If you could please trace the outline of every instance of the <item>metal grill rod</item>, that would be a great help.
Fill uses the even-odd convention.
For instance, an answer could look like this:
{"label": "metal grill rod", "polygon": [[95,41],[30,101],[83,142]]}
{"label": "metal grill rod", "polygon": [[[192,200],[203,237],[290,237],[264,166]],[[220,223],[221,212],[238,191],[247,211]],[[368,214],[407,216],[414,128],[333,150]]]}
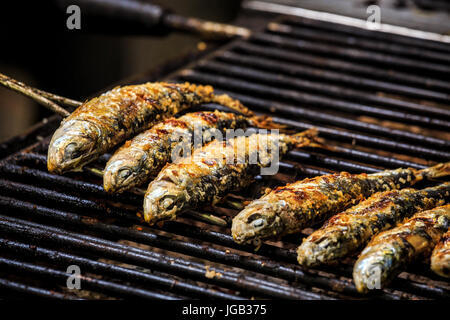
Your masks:
{"label": "metal grill rod", "polygon": [[174,279],[168,274],[161,273],[159,274],[143,272],[86,258],[63,252],[48,249],[38,246],[29,247],[29,245],[9,239],[0,239],[0,249],[11,252],[45,260],[59,265],[66,266],[74,264],[80,266],[81,269],[93,272],[98,272],[104,275],[115,277],[138,283],[141,285],[158,286],[171,291],[180,292],[194,296],[223,299],[239,300],[239,297],[218,291],[209,286],[202,285],[202,286],[192,284],[180,279]]}
{"label": "metal grill rod", "polygon": [[54,244],[58,243],[68,248],[73,248],[102,255],[104,257],[119,258],[120,260],[148,267],[161,268],[178,274],[179,273],[209,282],[230,286],[245,291],[253,292],[274,297],[292,299],[315,299],[330,298],[302,290],[279,284],[276,287],[268,282],[254,277],[240,274],[234,272],[212,267],[209,269],[222,276],[208,279],[204,276],[207,271],[204,265],[180,258],[175,258],[162,254],[124,245],[90,236],[79,234],[76,233],[5,216],[0,216],[0,229],[9,234],[15,234],[28,240],[33,242],[37,240]]}
{"label": "metal grill rod", "polygon": [[23,293],[28,295],[31,294],[38,297],[43,298],[56,299],[61,300],[65,299],[66,300],[85,300],[71,295],[64,294],[40,288],[26,284],[5,279],[0,278],[0,288],[8,289],[16,292]]}
{"label": "metal grill rod", "polygon": [[398,56],[408,56],[415,60],[418,59],[421,61],[426,60],[436,61],[442,63],[450,63],[450,58],[447,54],[425,49],[420,49],[416,47],[399,44],[373,41],[373,39],[369,40],[361,37],[344,35],[337,33],[329,34],[331,33],[313,29],[307,29],[303,26],[291,25],[273,22],[268,24],[267,29],[270,31],[292,37],[315,41],[320,40],[320,42],[331,43],[335,45],[347,47],[355,47],[367,51],[375,51],[383,53],[392,54]]}
{"label": "metal grill rod", "polygon": [[397,129],[392,129],[370,123],[349,119],[344,117],[311,110],[309,109],[277,102],[272,100],[261,99],[240,93],[231,92],[222,89],[225,88],[239,92],[243,91],[258,96],[270,95],[280,98],[289,99],[290,95],[284,96],[284,90],[273,88],[269,86],[257,84],[251,84],[245,81],[223,76],[213,76],[213,75],[190,70],[184,70],[180,75],[181,79],[189,81],[196,81],[202,83],[210,83],[217,87],[217,91],[228,93],[250,107],[255,107],[271,112],[278,111],[315,121],[333,125],[337,125],[363,131],[397,138],[401,138],[428,145],[432,145],[443,148],[448,148],[450,145],[450,141],[435,138]]}
{"label": "metal grill rod", "polygon": [[[163,248],[193,255],[208,259],[214,258],[214,260],[225,263],[231,263],[239,267],[243,267],[260,272],[277,276],[281,275],[293,281],[300,279],[313,284],[317,283],[322,285],[327,284],[330,286],[328,279],[321,282],[316,279],[311,279],[305,276],[299,277],[298,270],[293,271],[286,266],[275,266],[274,262],[254,260],[250,259],[247,261],[241,257],[220,250],[212,249],[206,249],[202,246],[191,244],[187,244],[183,242],[172,241],[165,239],[167,243],[157,238],[165,238],[151,234],[138,232],[109,225],[98,224],[95,220],[91,220],[80,218],[74,220],[86,224],[83,228],[99,228],[104,232],[112,234],[117,234],[120,239],[127,237],[134,240],[143,241],[151,245]],[[56,211],[14,200],[4,200],[2,204],[5,205],[4,201],[9,201],[9,207],[22,210],[26,209],[36,214],[43,214],[42,211],[50,211],[52,216],[58,214],[62,217],[59,219],[63,222],[68,220],[75,221],[66,213],[60,213]],[[356,294],[356,290],[347,289],[347,294]],[[435,291],[430,290],[427,294],[436,294]],[[346,288],[346,285],[340,284],[341,287]],[[295,261],[295,256],[291,258]],[[333,284],[332,288],[338,284]],[[237,248],[242,249],[238,245]],[[274,274],[274,270],[278,270]]]}
{"label": "metal grill rod", "polygon": [[[250,43],[242,41],[238,41],[229,49],[235,52],[244,53],[253,55],[252,57],[260,67],[264,67],[266,63],[270,65],[274,62],[279,62],[283,65],[290,66],[285,62],[290,62],[293,67],[297,68],[298,72],[304,76],[314,77],[314,75],[311,71],[318,69],[313,68],[307,68],[313,66],[322,69],[320,73],[315,76],[331,81],[338,81],[336,72],[323,70],[324,69],[329,69],[346,73],[341,75],[345,79],[342,81],[350,81],[353,83],[357,78],[348,75],[354,74],[363,75],[366,77],[361,79],[361,85],[355,84],[355,86],[361,86],[377,88],[384,91],[403,94],[415,97],[425,97],[429,99],[445,99],[445,95],[441,94],[450,91],[450,84],[447,82],[427,77],[410,74],[394,70],[387,70],[360,63],[341,60],[328,57],[320,57],[306,53],[287,50],[274,47],[269,47]],[[417,87],[418,93],[407,86],[395,85],[393,82],[405,83]],[[386,80],[392,81],[389,86],[385,84]],[[383,81],[375,81],[370,78],[379,79]],[[262,57],[266,57],[266,59],[258,60]],[[431,90],[442,91],[437,93]],[[217,58],[222,56],[218,53]]]}
{"label": "metal grill rod", "polygon": [[[341,293],[359,296],[354,286],[337,279],[330,279],[319,276],[312,276],[305,273],[298,268],[287,265],[281,265],[271,260],[264,260],[249,258],[244,258],[236,254],[222,250],[212,248],[183,241],[175,240],[148,232],[141,232],[112,225],[108,225],[73,214],[50,209],[40,206],[36,206],[30,203],[0,197],[0,202],[3,206],[6,202],[10,202],[9,208],[28,212],[32,212],[41,216],[50,217],[66,224],[76,222],[79,226],[102,233],[102,237],[106,235],[117,237],[121,239],[128,239],[160,248],[191,255],[204,259],[210,260],[262,273],[292,281],[298,281],[310,285],[316,285],[330,289],[342,288]],[[383,295],[383,294],[378,297],[396,298],[388,294]]]}
{"label": "metal grill rod", "polygon": [[[450,130],[450,122],[445,120],[396,111],[348,101],[337,100],[330,97],[307,93],[306,91],[311,91],[339,98],[350,99],[363,102],[364,100],[372,103],[380,102],[391,107],[396,107],[396,103],[390,103],[383,98],[369,93],[358,92],[341,87],[330,85],[325,85],[318,83],[282,75],[239,66],[225,64],[220,62],[204,61],[199,64],[197,69],[203,71],[245,79],[252,81],[257,81],[271,86],[273,90],[277,90],[280,97],[289,99],[297,102],[302,105],[308,105],[326,107],[355,114],[374,116],[384,119],[388,119],[430,127]],[[416,103],[415,109],[424,107]],[[302,91],[291,90],[295,88]],[[392,99],[392,101],[401,101]]]}
{"label": "metal grill rod", "polygon": [[[137,298],[154,299],[177,300],[183,298],[171,295],[159,293],[130,286],[123,285],[112,282],[94,278],[92,277],[80,275],[80,279],[82,283],[83,289],[93,290],[94,291],[106,291],[104,292]],[[70,275],[62,271],[51,268],[28,263],[23,261],[14,260],[0,257],[0,268],[10,270],[14,270],[15,273],[23,273],[27,275],[43,277],[64,283]],[[0,242],[5,241],[5,239],[0,239]]]}
{"label": "metal grill rod", "polygon": [[[398,109],[408,111],[441,117],[445,117],[450,118],[450,110],[429,106],[424,109],[423,104],[400,100],[372,93],[365,92],[360,90],[354,90],[347,87],[333,85],[329,83],[323,85],[323,81],[317,81],[317,78],[320,78],[320,74],[315,73],[314,77],[316,81],[308,81],[295,78],[296,81],[302,81],[298,84],[303,84],[305,88],[322,92],[328,95],[334,95],[338,97],[345,97],[350,99],[354,99]],[[222,54],[217,56],[217,60],[224,61],[230,63],[254,67],[259,70],[264,69],[274,72],[279,77],[278,73],[304,78],[306,74],[302,72],[303,67],[299,67],[297,64],[287,63],[265,58],[247,56],[229,51],[227,51]],[[408,88],[408,96],[413,89]],[[417,96],[417,91],[413,93]],[[339,84],[345,83],[345,80]],[[272,79],[275,75],[271,75]]]}
{"label": "metal grill rod", "polygon": [[353,49],[327,44],[315,43],[311,41],[301,40],[297,40],[289,38],[284,35],[267,34],[263,33],[257,33],[250,37],[250,42],[257,42],[271,45],[275,45],[296,50],[311,52],[316,54],[330,56],[330,55],[360,62],[374,63],[385,66],[395,66],[395,68],[407,70],[409,72],[417,70],[429,74],[438,74],[443,77],[450,72],[450,66],[446,66],[439,64],[404,58],[397,57],[385,54],[364,51],[359,49]]}

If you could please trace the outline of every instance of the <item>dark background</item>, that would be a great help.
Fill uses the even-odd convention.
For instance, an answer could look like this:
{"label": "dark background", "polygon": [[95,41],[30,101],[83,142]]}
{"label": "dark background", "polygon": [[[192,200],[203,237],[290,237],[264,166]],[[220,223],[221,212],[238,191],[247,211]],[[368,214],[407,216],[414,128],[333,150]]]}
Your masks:
{"label": "dark background", "polygon": [[[81,12],[81,31],[66,29],[66,19],[69,15],[58,10],[52,1],[9,1],[1,4],[0,19],[1,35],[0,72],[38,88],[76,99],[81,100],[121,80],[137,74],[147,72],[155,67],[195,49],[200,40],[199,36],[174,32],[166,36],[140,35],[131,34],[119,35],[113,31],[109,34],[101,34],[83,25],[83,12]],[[22,132],[43,117],[51,114],[46,110],[29,99],[0,87],[0,142]],[[168,0],[151,2],[161,4],[179,14],[221,22],[232,22],[239,10],[240,1],[236,0]]]}

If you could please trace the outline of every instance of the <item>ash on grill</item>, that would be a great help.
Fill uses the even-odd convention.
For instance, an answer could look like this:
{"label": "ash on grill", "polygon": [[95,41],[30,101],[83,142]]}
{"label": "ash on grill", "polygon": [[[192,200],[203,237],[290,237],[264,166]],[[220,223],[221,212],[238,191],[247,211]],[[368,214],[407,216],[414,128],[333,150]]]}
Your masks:
{"label": "ash on grill", "polygon": [[[306,270],[296,264],[295,248],[312,229],[304,230],[302,234],[285,237],[282,241],[265,243],[256,253],[252,247],[234,244],[228,228],[213,226],[187,215],[161,226],[147,227],[136,214],[142,207],[142,198],[133,194],[109,195],[102,188],[100,179],[87,173],[72,173],[62,176],[49,174],[46,169],[46,153],[49,137],[30,145],[30,138],[40,134],[47,136],[59,125],[56,117],[22,137],[27,148],[7,156],[1,163],[0,194],[0,295],[34,295],[61,299],[130,297],[176,299],[181,298],[230,298],[345,299],[349,298],[410,299],[449,298],[450,284],[430,272],[427,265],[418,265],[400,275],[389,287],[365,297],[357,293],[351,277],[354,258],[348,259],[338,266]],[[336,151],[306,149],[292,151],[280,166],[281,172],[273,177],[258,177],[254,185],[243,195],[231,195],[231,200],[254,199],[265,188],[307,177],[336,171],[371,172],[387,168],[406,167],[423,168],[438,161],[449,161],[450,85],[446,78],[450,70],[450,45],[386,34],[306,19],[284,18],[268,25],[267,29],[245,40],[236,40],[201,60],[168,76],[168,80],[210,84],[217,90],[238,99],[255,111],[272,114],[278,122],[302,131],[315,125],[328,143],[339,146]],[[71,264],[81,268],[81,291],[66,289],[67,268]],[[229,221],[238,211],[221,203],[217,208],[205,208]],[[108,158],[107,154],[93,165],[104,166]],[[2,146],[3,154],[15,148],[9,143]],[[204,108],[221,108],[214,104]]]}

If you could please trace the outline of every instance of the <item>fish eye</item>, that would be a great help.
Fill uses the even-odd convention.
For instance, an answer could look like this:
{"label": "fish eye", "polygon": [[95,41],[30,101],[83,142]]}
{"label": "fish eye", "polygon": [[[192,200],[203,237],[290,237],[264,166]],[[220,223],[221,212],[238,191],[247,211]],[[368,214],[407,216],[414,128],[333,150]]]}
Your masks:
{"label": "fish eye", "polygon": [[256,213],[251,215],[250,215],[247,220],[247,223],[250,223],[255,220],[262,218],[262,215],[258,213]]}
{"label": "fish eye", "polygon": [[121,179],[125,179],[131,175],[132,171],[128,168],[123,168],[119,170],[118,175]]}
{"label": "fish eye", "polygon": [[167,196],[161,201],[161,205],[164,209],[168,210],[172,209],[175,205],[174,197],[172,196]]}
{"label": "fish eye", "polygon": [[78,150],[77,149],[77,144],[73,142],[66,146],[64,153],[64,159],[66,160],[70,160],[78,158],[81,154],[82,153]]}
{"label": "fish eye", "polygon": [[252,222],[251,224],[255,227],[259,227],[263,226],[266,222],[266,220],[262,218],[258,218],[260,219],[257,219],[253,221]]}

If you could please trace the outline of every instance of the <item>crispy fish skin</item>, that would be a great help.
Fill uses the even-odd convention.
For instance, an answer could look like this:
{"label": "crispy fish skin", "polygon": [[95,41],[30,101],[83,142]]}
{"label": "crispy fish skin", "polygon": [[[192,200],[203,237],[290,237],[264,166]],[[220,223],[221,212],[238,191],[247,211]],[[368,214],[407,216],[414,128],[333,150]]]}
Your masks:
{"label": "crispy fish skin", "polygon": [[93,160],[116,145],[141,132],[183,110],[202,103],[216,102],[249,115],[252,113],[238,102],[225,95],[215,96],[212,87],[196,85],[187,83],[182,84],[162,83],[149,83],[119,87],[105,93],[84,103],[62,122],[59,128],[55,132],[50,143],[48,151],[48,168],[50,172],[62,173],[66,171],[79,170],[87,163]]}
{"label": "crispy fish skin", "polygon": [[450,174],[450,162],[421,170],[416,170],[411,168],[405,169],[388,170],[372,174],[350,174],[346,172],[315,177],[276,188],[259,199],[252,202],[233,219],[232,232],[234,240],[238,243],[244,243],[257,242],[261,239],[280,236],[287,234],[298,232],[302,229],[324,221],[334,214],[340,212],[377,192],[399,189],[410,186],[424,178],[433,177],[438,177]]}
{"label": "crispy fish skin", "polygon": [[418,211],[430,209],[443,204],[450,199],[450,182],[436,187],[432,187],[421,190],[407,189],[388,191],[375,194],[353,207],[332,217],[319,229],[306,238],[296,251],[299,264],[310,267],[337,262],[341,259],[356,252],[369,242],[372,237],[380,232],[391,228],[404,219]]}
{"label": "crispy fish skin", "polygon": [[382,232],[373,238],[361,254],[354,267],[353,276],[356,287],[359,292],[365,293],[372,289],[377,285],[379,290],[384,287],[402,271],[406,266],[420,258],[424,258],[428,259],[435,245],[450,226],[450,205],[446,205],[429,210],[417,213],[409,219],[395,228]]}
{"label": "crispy fish skin", "polygon": [[[276,152],[281,156],[294,146],[298,147],[310,145],[317,134],[316,130],[308,130],[296,135],[288,135],[254,134],[249,137],[241,136],[225,141],[215,140],[203,147],[195,150],[192,156],[178,163],[168,164],[149,185],[144,200],[144,218],[146,222],[152,224],[158,221],[175,219],[178,213],[183,209],[196,207],[203,204],[214,204],[228,192],[241,189],[250,184],[260,168],[271,164]],[[249,162],[250,154],[258,154],[257,163]],[[245,158],[235,159],[236,154],[242,154],[239,150],[245,151]]]}
{"label": "crispy fish skin", "polygon": [[443,277],[450,278],[450,231],[448,231],[441,239],[439,243],[436,246],[432,253],[431,260],[431,269],[437,274]]}
{"label": "crispy fish skin", "polygon": [[225,129],[233,129],[240,128],[244,129],[251,124],[249,118],[231,113],[215,111],[213,112],[199,112],[189,113],[178,118],[170,118],[156,125],[128,141],[120,148],[115,152],[106,165],[104,173],[104,189],[108,192],[122,192],[145,182],[152,176],[156,176],[166,163],[171,162],[172,152],[180,142],[180,138],[186,139],[192,148],[194,142],[192,138],[194,134],[194,130],[201,130],[202,138],[202,142],[208,142],[215,135],[216,131],[224,132]]}

